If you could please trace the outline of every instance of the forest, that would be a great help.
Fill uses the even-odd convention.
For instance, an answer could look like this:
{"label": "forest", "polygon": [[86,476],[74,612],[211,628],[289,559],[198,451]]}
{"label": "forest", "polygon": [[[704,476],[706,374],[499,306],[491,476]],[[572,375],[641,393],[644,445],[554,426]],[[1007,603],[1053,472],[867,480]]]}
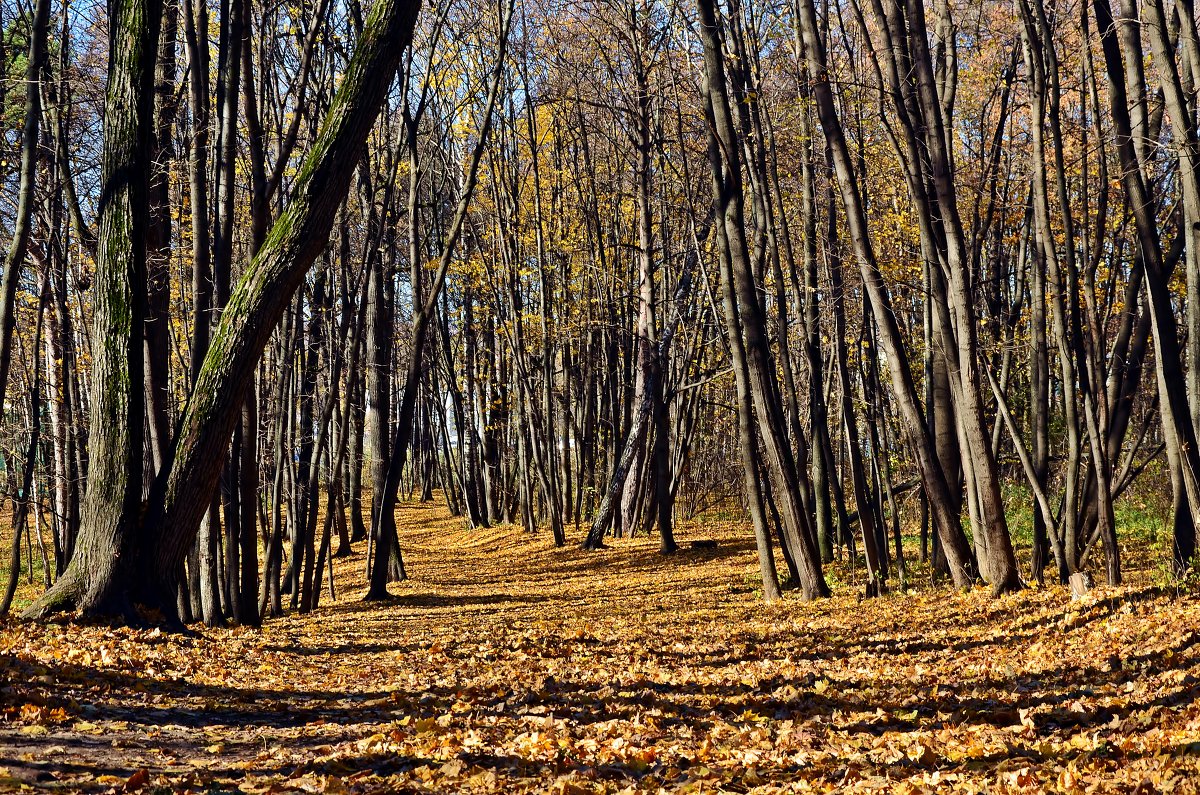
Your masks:
{"label": "forest", "polygon": [[91,791],[772,791],[1185,791],[1200,770],[1200,547],[1200,39],[1193,0],[292,0],[0,0],[0,788],[42,786]]}

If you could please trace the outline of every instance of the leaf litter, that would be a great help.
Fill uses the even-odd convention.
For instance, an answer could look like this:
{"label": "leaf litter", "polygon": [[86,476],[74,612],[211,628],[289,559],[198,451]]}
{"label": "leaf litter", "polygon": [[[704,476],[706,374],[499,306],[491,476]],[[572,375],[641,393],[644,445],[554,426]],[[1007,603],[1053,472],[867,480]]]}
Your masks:
{"label": "leaf litter", "polygon": [[719,540],[717,549],[685,549],[670,560],[657,555],[655,539],[618,540],[599,554],[553,547],[548,538],[506,527],[468,531],[442,507],[408,505],[397,516],[411,580],[390,586],[396,598],[388,604],[363,603],[362,553],[336,562],[337,596],[312,614],[269,620],[263,629],[203,629],[184,634],[72,624],[0,623],[0,789],[104,792],[168,791],[268,793],[451,792],[550,792],[565,795],[629,792],[1191,792],[1200,778],[1200,599],[1139,581],[1073,602],[1067,589],[1050,587],[992,600],[983,589],[961,594],[931,587],[865,601],[844,586],[830,600],[763,605],[756,595],[752,541],[737,523],[692,525],[681,531]]}

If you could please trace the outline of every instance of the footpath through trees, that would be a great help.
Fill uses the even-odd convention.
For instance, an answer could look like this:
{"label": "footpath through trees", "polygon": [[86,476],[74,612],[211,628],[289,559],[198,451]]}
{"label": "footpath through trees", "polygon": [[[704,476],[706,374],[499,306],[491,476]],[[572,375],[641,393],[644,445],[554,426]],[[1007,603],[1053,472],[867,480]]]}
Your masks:
{"label": "footpath through trees", "polygon": [[[1080,602],[1059,586],[993,599],[982,586],[964,594],[922,589],[863,602],[847,587],[819,602],[761,603],[752,539],[740,523],[677,527],[680,551],[664,565],[654,537],[616,540],[602,553],[553,547],[550,535],[529,536],[513,526],[467,530],[441,506],[400,506],[397,523],[411,573],[391,603],[363,603],[362,554],[336,560],[333,599],[312,613],[269,622],[263,628],[206,629],[190,634],[61,623],[0,625],[0,790],[29,784],[100,793],[165,786],[176,790],[264,792],[473,791],[490,792],[749,791],[807,784],[844,791],[1077,791],[1097,783],[1099,791],[1185,792],[1200,771],[1200,705],[1195,704],[1200,601],[1153,586],[1155,563],[1149,549],[1129,549],[1126,587],[1094,590]],[[827,569],[834,585],[851,573],[836,563]],[[691,546],[700,537],[717,541],[716,548]]]}

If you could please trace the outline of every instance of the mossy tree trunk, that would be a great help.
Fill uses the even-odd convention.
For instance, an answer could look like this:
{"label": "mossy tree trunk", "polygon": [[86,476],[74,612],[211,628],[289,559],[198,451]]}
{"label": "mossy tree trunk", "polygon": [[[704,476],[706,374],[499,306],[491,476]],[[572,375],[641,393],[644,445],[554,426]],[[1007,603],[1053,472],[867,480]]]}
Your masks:
{"label": "mossy tree trunk", "polygon": [[24,613],[31,618],[64,609],[77,609],[87,615],[132,615],[126,585],[135,578],[145,545],[140,529],[143,483],[145,396],[144,388],[143,330],[146,308],[146,254],[149,178],[153,148],[154,85],[162,0],[113,0],[110,6],[109,76],[105,100],[98,244],[93,298],[91,419],[88,446],[91,464],[81,511],[81,525],[74,556],[60,580]]}
{"label": "mossy tree trunk", "polygon": [[147,522],[159,530],[151,561],[153,575],[148,593],[139,595],[147,603],[167,606],[174,584],[174,574],[194,536],[220,474],[223,455],[261,353],[308,270],[325,247],[334,218],[346,194],[353,171],[386,96],[404,51],[409,46],[420,5],[414,0],[379,0],[373,9],[311,153],[304,159],[290,204],[274,224],[263,245],[238,282],[222,315],[182,418],[170,474],[155,485]]}
{"label": "mossy tree trunk", "polygon": [[[292,199],[237,284],[215,330],[179,424],[171,460],[155,482],[142,529],[139,533],[143,392],[129,386],[142,380],[140,330],[144,299],[135,288],[144,285],[145,259],[140,226],[145,215],[146,183],[154,66],[161,5],[154,0],[114,0],[110,85],[105,124],[104,194],[101,201],[101,251],[96,281],[95,367],[91,448],[94,458],[76,557],[63,579],[26,612],[30,617],[78,607],[92,613],[126,612],[132,600],[174,618],[176,577],[216,488],[232,433],[263,349],[311,265],[322,251],[358,160],[412,35],[420,5],[416,0],[377,0],[313,147],[299,170]],[[137,577],[125,576],[131,565],[139,565]]]}

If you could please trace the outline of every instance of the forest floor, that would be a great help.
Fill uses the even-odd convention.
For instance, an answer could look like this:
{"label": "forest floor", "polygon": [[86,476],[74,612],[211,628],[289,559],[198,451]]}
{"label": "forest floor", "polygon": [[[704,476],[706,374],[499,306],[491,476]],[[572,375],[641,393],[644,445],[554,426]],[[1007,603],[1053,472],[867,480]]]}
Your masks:
{"label": "forest floor", "polygon": [[[937,791],[1194,792],[1200,781],[1200,598],[1150,584],[1144,572],[1124,589],[1102,589],[1075,603],[1061,587],[1032,590],[993,601],[983,589],[963,594],[927,587],[864,602],[845,584],[827,601],[764,606],[758,598],[752,541],[744,526],[718,523],[683,528],[684,551],[667,561],[658,556],[653,539],[619,541],[599,554],[563,549],[509,527],[468,532],[441,507],[409,506],[398,513],[410,578],[390,604],[363,604],[363,551],[336,564],[337,598],[310,615],[271,620],[261,631],[238,628],[171,634],[157,630],[0,622],[0,788],[65,791],[330,792],[676,792]],[[688,538],[716,538],[717,549],[686,549]]]}

